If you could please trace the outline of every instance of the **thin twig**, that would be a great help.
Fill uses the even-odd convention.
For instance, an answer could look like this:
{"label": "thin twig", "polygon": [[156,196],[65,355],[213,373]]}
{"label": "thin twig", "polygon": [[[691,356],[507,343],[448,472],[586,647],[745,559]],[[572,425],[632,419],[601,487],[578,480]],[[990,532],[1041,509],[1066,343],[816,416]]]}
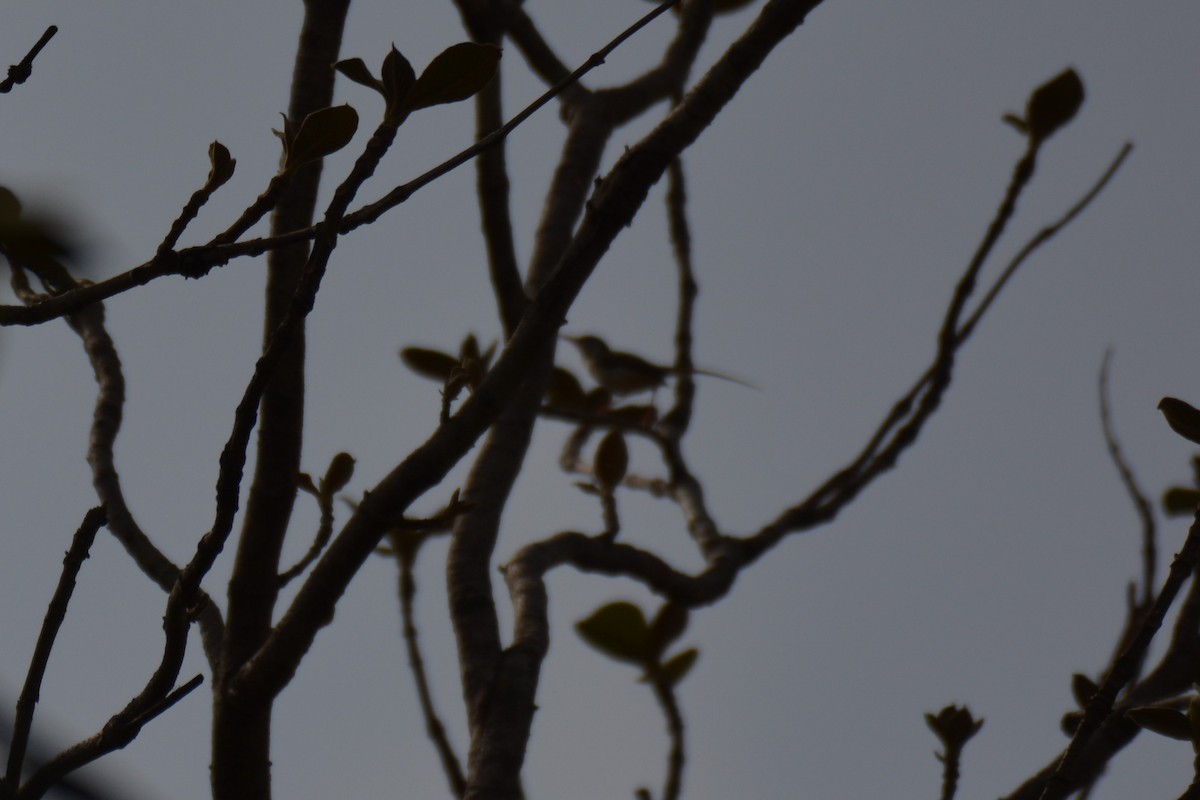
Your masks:
{"label": "thin twig", "polygon": [[328,543],[332,533],[334,517],[333,510],[333,499],[319,494],[317,498],[320,509],[320,518],[317,534],[305,555],[291,567],[285,570],[279,574],[279,588],[284,587],[292,580],[304,572],[308,567],[320,554]]}
{"label": "thin twig", "polygon": [[17,796],[23,800],[37,800],[70,773],[116,750],[124,748],[134,740],[145,725],[175,705],[188,694],[203,683],[203,675],[196,675],[186,683],[173,690],[132,717],[125,718],[120,714],[114,716],[99,732],[64,751],[39,769],[21,789]]}
{"label": "thin twig", "polygon": [[[228,158],[228,151],[215,140],[210,146],[210,158],[213,167],[204,185],[193,193],[171,226],[167,234],[156,250],[156,258],[167,258],[188,226],[211,197],[231,176],[236,160]],[[223,164],[219,160],[218,151],[228,160]],[[220,169],[226,170],[223,174]]]}
{"label": "thin twig", "polygon": [[1010,279],[1031,254],[1052,238],[1087,208],[1110,182],[1132,151],[1133,144],[1126,142],[1096,183],[1059,219],[1042,229],[1021,248],[985,295],[959,331],[960,338],[965,339],[969,338],[975,327]]}
{"label": "thin twig", "polygon": [[1109,454],[1141,522],[1143,546],[1142,551],[1143,570],[1142,589],[1142,604],[1148,606],[1153,599],[1152,594],[1156,580],[1157,547],[1156,542],[1156,523],[1151,505],[1145,494],[1138,485],[1136,478],[1122,451],[1114,429],[1109,401],[1109,373],[1113,354],[1111,349],[1106,351],[1099,377],[1100,414],[1103,432]]}
{"label": "thin twig", "polygon": [[668,766],[661,800],[679,800],[682,786],[683,769],[685,764],[685,728],[683,720],[673,688],[665,679],[653,679],[652,686],[656,698],[665,715],[671,744],[668,756]]}
{"label": "thin twig", "polygon": [[57,634],[65,618],[69,602],[74,590],[77,576],[88,555],[98,530],[107,522],[105,507],[99,506],[87,511],[64,558],[62,573],[47,610],[16,707],[16,713],[10,747],[5,781],[8,787],[15,790],[19,786],[36,704],[40,695],[40,688]]}
{"label": "thin twig", "polygon": [[982,264],[1015,207],[1016,196],[1031,176],[1034,162],[1033,154],[1027,152],[1017,166],[1003,201],[955,292],[939,335],[939,347],[932,363],[907,392],[898,399],[857,456],[799,504],[788,509],[759,532],[745,541],[754,557],[763,554],[790,532],[808,529],[831,519],[876,477],[894,465],[903,451],[913,443],[947,387],[955,354],[967,341],[1004,286],[1029,256],[1083,211],[1108,183],[1130,152],[1131,146],[1126,144],[1096,183],[1058,220],[1038,233],[1021,249],[961,326],[958,321]]}
{"label": "thin twig", "polygon": [[9,67],[7,72],[7,76],[0,84],[0,93],[8,93],[16,85],[23,84],[31,75],[33,61],[58,31],[57,26],[50,25],[35,44],[20,62]]}
{"label": "thin twig", "polygon": [[454,796],[461,797],[465,794],[466,782],[460,763],[434,705],[421,652],[418,630],[415,622],[414,605],[416,586],[413,570],[418,546],[399,540],[406,535],[404,531],[393,532],[393,548],[398,553],[399,571],[399,592],[401,604],[402,631],[428,735],[438,755]]}

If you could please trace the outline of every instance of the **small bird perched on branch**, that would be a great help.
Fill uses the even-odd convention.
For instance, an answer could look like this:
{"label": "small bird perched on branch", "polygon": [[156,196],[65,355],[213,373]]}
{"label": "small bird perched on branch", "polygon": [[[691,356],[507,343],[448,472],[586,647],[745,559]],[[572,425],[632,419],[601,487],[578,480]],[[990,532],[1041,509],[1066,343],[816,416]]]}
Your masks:
{"label": "small bird perched on branch", "polygon": [[[588,371],[599,385],[615,396],[625,396],[662,387],[669,376],[678,374],[682,371],[675,367],[657,365],[631,353],[612,350],[601,338],[592,335],[564,337],[578,348]],[[691,368],[686,372],[717,378],[753,388],[751,384],[734,377],[705,369]]]}

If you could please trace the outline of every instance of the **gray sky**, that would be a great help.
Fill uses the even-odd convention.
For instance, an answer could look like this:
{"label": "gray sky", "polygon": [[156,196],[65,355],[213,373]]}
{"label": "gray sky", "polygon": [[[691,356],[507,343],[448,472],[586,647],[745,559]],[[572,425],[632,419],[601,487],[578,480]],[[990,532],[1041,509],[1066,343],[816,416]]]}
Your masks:
{"label": "gray sky", "polygon": [[[1137,520],[1103,451],[1095,382],[1105,348],[1114,346],[1113,410],[1127,453],[1151,495],[1189,477],[1191,449],[1163,424],[1154,406],[1164,393],[1200,401],[1195,365],[1200,116],[1196,4],[1102,0],[1004,4],[827,0],[687,154],[698,276],[697,363],[747,377],[764,391],[704,381],[688,452],[719,522],[731,533],[751,533],[846,462],[931,356],[943,306],[1001,196],[1023,142],[999,117],[1022,109],[1030,89],[1073,64],[1089,94],[1077,121],[1051,139],[990,273],[1088,188],[1128,139],[1137,147],[1119,177],[1088,212],[1027,264],[964,354],[946,403],[912,452],[831,526],[789,541],[745,574],[725,602],[696,614],[683,642],[703,652],[680,692],[690,735],[686,797],[935,797],[941,773],[921,714],[958,701],[988,721],[965,755],[962,797],[1006,794],[1066,744],[1057,721],[1070,706],[1069,675],[1101,668],[1121,627],[1126,582],[1140,574]],[[184,238],[191,244],[226,226],[274,172],[300,4],[72,3],[7,3],[0,32],[0,64],[16,62],[49,23],[61,27],[24,86],[1,98],[0,182],[72,219],[97,277],[147,261],[186,198],[205,180],[207,143],[219,138],[238,160],[238,172]],[[400,367],[395,350],[406,343],[453,349],[466,332],[498,336],[468,167],[448,176],[339,248],[310,324],[309,432],[304,465],[317,473],[339,449],[359,458],[351,493],[367,488],[435,427],[438,389]],[[183,561],[210,522],[217,456],[259,345],[263,263],[240,260],[197,282],[168,278],[107,303],[110,326],[125,365],[130,397],[117,457],[134,514],[170,557]],[[369,562],[278,706],[274,757],[277,797],[445,795],[445,783],[424,735],[399,640],[393,565]],[[69,536],[94,498],[84,457],[95,384],[78,342],[62,322],[0,333],[0,504],[7,522],[0,571],[0,684],[10,696],[20,684]],[[631,584],[561,572],[550,579],[554,626],[526,773],[530,797],[629,798],[637,785],[661,786],[667,744],[663,720],[634,669],[607,661],[580,642],[569,626],[606,599],[652,600]],[[43,690],[37,730],[68,739],[90,733],[139,689],[158,659],[163,596],[103,534],[85,568]],[[660,185],[579,298],[567,326],[667,360],[676,307]],[[153,725],[101,772],[146,797],[206,797],[209,702],[201,691]],[[598,529],[598,510],[555,465],[566,427],[544,423],[505,523],[500,561],[525,542],[567,528]],[[448,3],[359,4],[351,12],[344,53],[377,65],[393,41],[418,69],[463,34]],[[361,197],[370,200],[470,143],[468,103],[415,116]],[[526,259],[563,130],[554,109],[545,109],[510,140],[519,255]],[[442,545],[423,552],[418,605],[436,696],[460,751],[466,743],[442,582]],[[527,1],[562,58],[578,64],[647,8],[646,4]],[[1116,761],[1095,799],[1178,794],[1191,777],[1188,745],[1145,735]],[[624,536],[695,567],[679,516],[667,503],[624,497]],[[646,66],[670,33],[663,19],[587,79],[593,87],[622,81]],[[503,63],[511,113],[539,93],[512,46]],[[337,94],[372,122],[382,109],[369,89],[341,84]],[[305,549],[317,512],[300,498],[291,553]],[[717,22],[708,58],[749,21],[751,11]],[[1186,533],[1175,521],[1160,528],[1163,567]],[[435,510],[462,479],[461,469],[413,511]],[[604,168],[648,123],[617,133]],[[651,451],[634,448],[635,468],[657,471]],[[206,671],[196,641],[184,677]],[[227,559],[206,583],[221,598]],[[326,175],[343,174],[350,156],[330,158]]]}

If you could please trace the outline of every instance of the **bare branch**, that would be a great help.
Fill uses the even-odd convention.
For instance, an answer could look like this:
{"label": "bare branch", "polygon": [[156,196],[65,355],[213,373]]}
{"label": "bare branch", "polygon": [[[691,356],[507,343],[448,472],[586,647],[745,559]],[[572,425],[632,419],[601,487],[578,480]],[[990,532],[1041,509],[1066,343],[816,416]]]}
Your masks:
{"label": "bare branch", "polygon": [[961,327],[958,322],[983,263],[1015,207],[1017,196],[1031,177],[1036,151],[1028,151],[1017,165],[1004,199],[959,284],[948,308],[939,337],[938,350],[930,366],[907,393],[899,398],[856,458],[825,482],[802,503],[787,510],[755,535],[743,541],[753,559],[768,550],[789,533],[807,530],[829,521],[874,479],[893,466],[904,451],[913,444],[926,422],[938,406],[942,395],[948,387],[956,353],[966,342],[1003,287],[1027,257],[1080,213],[1108,183],[1130,151],[1127,144],[1094,186],[1060,219],[1040,232],[1016,256]]}
{"label": "bare branch", "polygon": [[21,800],[37,800],[70,773],[116,750],[124,748],[135,739],[145,725],[169,709],[203,683],[203,676],[197,675],[187,682],[147,706],[136,714],[128,715],[123,712],[113,717],[98,733],[64,751],[38,770],[16,795]]}
{"label": "bare branch", "polygon": [[5,783],[12,789],[19,787],[36,704],[39,698],[41,684],[57,634],[65,618],[69,602],[74,590],[76,578],[100,528],[107,522],[104,506],[93,508],[87,512],[64,558],[63,569],[45,617],[16,707],[16,714],[9,751]]}

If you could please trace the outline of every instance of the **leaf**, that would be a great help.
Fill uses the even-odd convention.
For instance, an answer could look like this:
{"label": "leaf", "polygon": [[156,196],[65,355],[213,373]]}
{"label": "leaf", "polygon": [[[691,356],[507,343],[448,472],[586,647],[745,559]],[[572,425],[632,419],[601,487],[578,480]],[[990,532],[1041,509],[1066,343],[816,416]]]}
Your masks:
{"label": "leaf", "polygon": [[383,63],[382,72],[382,90],[387,104],[388,114],[398,113],[404,106],[405,101],[414,86],[416,79],[414,71],[407,59],[397,50],[393,44]]}
{"label": "leaf", "polygon": [[1087,676],[1081,673],[1077,673],[1072,676],[1072,693],[1077,705],[1081,708],[1085,708],[1092,698],[1099,691],[1099,686],[1091,679]]}
{"label": "leaf", "polygon": [[674,602],[667,602],[659,611],[650,625],[649,634],[649,642],[655,653],[660,654],[683,633],[687,626],[689,618],[689,609]]}
{"label": "leaf", "polygon": [[334,66],[335,70],[356,83],[366,86],[380,93],[387,100],[387,95],[382,82],[374,76],[361,58],[352,58],[336,62]]}
{"label": "leaf", "polygon": [[491,45],[466,42],[449,47],[433,59],[413,85],[403,104],[403,111],[413,111],[439,104],[455,102],[469,98],[486,86],[493,76],[501,56],[500,48]]}
{"label": "leaf", "polygon": [[1028,127],[1030,137],[1036,141],[1043,141],[1072,120],[1084,101],[1085,93],[1082,81],[1074,70],[1069,68],[1034,91],[1028,101],[1025,123]]}
{"label": "leaf", "polygon": [[1164,416],[1168,424],[1175,432],[1194,443],[1200,444],[1200,411],[1183,401],[1173,397],[1164,397],[1157,406]]}
{"label": "leaf", "polygon": [[319,496],[319,493],[310,475],[304,472],[300,472],[298,475],[298,488],[306,492],[315,496]]}
{"label": "leaf", "polygon": [[1140,707],[1126,711],[1126,716],[1136,724],[1143,728],[1170,738],[1187,741],[1191,741],[1191,727],[1185,714],[1171,708],[1159,707]]}
{"label": "leaf", "polygon": [[460,346],[460,361],[465,362],[469,360],[478,360],[480,357],[480,353],[477,339],[473,333],[469,333],[464,339]]}
{"label": "leaf", "polygon": [[1025,120],[1011,113],[1005,113],[1001,120],[1010,125],[1023,135],[1029,135],[1029,128]]}
{"label": "leaf", "polygon": [[1169,517],[1176,517],[1193,516],[1200,502],[1200,491],[1193,489],[1176,486],[1169,489],[1163,494],[1162,503],[1164,513]]}
{"label": "leaf", "polygon": [[459,360],[445,353],[430,349],[415,347],[407,347],[400,350],[400,356],[403,363],[420,376],[428,378],[445,383],[459,366]]}
{"label": "leaf", "polygon": [[597,482],[604,489],[610,491],[618,485],[625,476],[628,465],[628,451],[623,434],[618,431],[610,431],[601,441],[597,449],[594,461],[594,471]]}
{"label": "leaf", "polygon": [[670,686],[676,686],[688,673],[697,660],[699,653],[697,648],[690,648],[673,656],[661,666],[660,671],[666,683]]}
{"label": "leaf", "polygon": [[346,486],[353,474],[355,466],[355,459],[349,454],[345,452],[340,452],[333,457],[325,475],[321,480],[321,492],[327,496],[331,496]]}
{"label": "leaf", "polygon": [[641,609],[629,602],[619,601],[602,606],[586,619],[576,623],[576,630],[587,643],[615,659],[648,666],[654,662],[650,654],[649,639],[649,629]]}
{"label": "leaf", "polygon": [[572,373],[560,367],[555,367],[547,390],[547,403],[552,406],[569,409],[579,409],[585,405],[585,395],[580,382]]}
{"label": "leaf", "polygon": [[349,104],[318,109],[305,117],[294,137],[287,145],[284,172],[291,171],[307,163],[324,157],[340,150],[352,139],[358,125],[358,114]]}
{"label": "leaf", "polygon": [[214,191],[228,181],[233,175],[236,164],[236,160],[232,158],[228,149],[218,141],[214,141],[210,144],[208,152],[211,166],[209,175],[206,182],[205,188],[210,191]]}

